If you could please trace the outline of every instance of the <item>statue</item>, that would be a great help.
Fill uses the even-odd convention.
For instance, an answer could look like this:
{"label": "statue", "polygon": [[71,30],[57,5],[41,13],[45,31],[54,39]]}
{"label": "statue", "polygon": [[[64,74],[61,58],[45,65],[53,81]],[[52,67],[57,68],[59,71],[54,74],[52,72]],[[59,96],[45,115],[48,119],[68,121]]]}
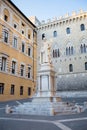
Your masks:
{"label": "statue", "polygon": [[44,41],[43,46],[41,49],[41,61],[42,65],[44,63],[50,63],[50,47],[48,43],[46,41],[45,43]]}

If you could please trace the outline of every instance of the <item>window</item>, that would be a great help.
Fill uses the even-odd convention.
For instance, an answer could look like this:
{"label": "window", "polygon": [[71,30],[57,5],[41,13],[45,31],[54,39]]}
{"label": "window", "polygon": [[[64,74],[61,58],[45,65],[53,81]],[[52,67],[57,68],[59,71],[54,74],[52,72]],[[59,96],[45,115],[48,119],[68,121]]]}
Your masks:
{"label": "window", "polygon": [[69,66],[69,72],[73,72],[73,65],[71,63]]}
{"label": "window", "polygon": [[8,16],[6,15],[4,15],[4,19],[7,23],[8,19]]}
{"label": "window", "polygon": [[85,26],[86,25],[82,24],[80,26],[81,31],[84,31],[85,30]]}
{"label": "window", "polygon": [[28,94],[30,97],[31,93],[31,88],[29,86],[28,90]]}
{"label": "window", "polygon": [[69,54],[68,49],[68,48],[66,48],[66,55],[69,55],[68,52]]}
{"label": "window", "polygon": [[14,61],[12,61],[12,74],[15,74],[16,70],[16,62]]}
{"label": "window", "polygon": [[0,83],[0,94],[3,94],[4,92],[4,83]]}
{"label": "window", "polygon": [[1,71],[6,71],[6,60],[8,60],[4,57],[2,57],[1,66]]}
{"label": "window", "polygon": [[13,46],[15,48],[17,48],[17,39],[18,38],[14,37]]}
{"label": "window", "polygon": [[8,33],[5,29],[4,34],[4,42],[8,43]]}
{"label": "window", "polygon": [[28,56],[31,56],[31,48],[28,48]]}
{"label": "window", "polygon": [[43,32],[42,36],[42,40],[45,38],[45,34]]}
{"label": "window", "polygon": [[68,56],[69,55],[73,55],[74,54],[74,50],[72,45],[71,47],[66,47],[66,55]]}
{"label": "window", "polygon": [[23,95],[23,86],[20,86],[20,95]]}
{"label": "window", "polygon": [[12,83],[11,88],[10,94],[13,95],[14,95],[15,85],[13,85]]}
{"label": "window", "polygon": [[87,70],[87,62],[85,62],[85,70]]}
{"label": "window", "polygon": [[87,52],[87,48],[85,44],[83,46],[81,43],[80,49],[81,53],[86,53]]}
{"label": "window", "polygon": [[14,26],[15,30],[17,27],[17,25],[15,23]]}
{"label": "window", "polygon": [[70,34],[70,28],[68,28],[70,27],[66,28],[66,33],[69,34]]}
{"label": "window", "polygon": [[3,13],[3,19],[7,22],[11,21],[10,20],[10,14],[8,10],[9,9],[4,8]]}
{"label": "window", "polygon": [[55,49],[54,51],[53,49],[53,57],[55,58],[60,57],[60,54],[59,49]]}
{"label": "window", "polygon": [[57,31],[54,31],[53,33],[53,37],[57,37]]}
{"label": "window", "polygon": [[28,39],[30,39],[30,34],[28,34]]}
{"label": "window", "polygon": [[22,34],[24,34],[24,30],[22,30]]}
{"label": "window", "polygon": [[28,78],[31,78],[31,67],[28,67]]}
{"label": "window", "polygon": [[24,65],[21,65],[21,76],[24,76]]}
{"label": "window", "polygon": [[22,41],[22,51],[24,54],[25,49],[25,45]]}

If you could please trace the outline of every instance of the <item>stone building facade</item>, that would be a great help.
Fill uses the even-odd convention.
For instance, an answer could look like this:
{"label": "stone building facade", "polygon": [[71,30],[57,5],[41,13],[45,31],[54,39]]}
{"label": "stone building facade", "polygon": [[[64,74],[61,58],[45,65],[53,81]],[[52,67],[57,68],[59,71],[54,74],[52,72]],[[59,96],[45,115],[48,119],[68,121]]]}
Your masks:
{"label": "stone building facade", "polygon": [[42,47],[44,42],[50,46],[50,61],[53,65],[55,69],[56,73],[55,78],[56,85],[56,89],[59,91],[80,91],[87,90],[87,12],[80,10],[77,15],[74,11],[70,17],[67,13],[66,16],[58,18],[59,19],[55,18],[52,20],[49,19],[47,22],[43,21],[41,23],[38,27],[37,33],[38,53],[38,70],[40,67],[41,62],[40,57],[40,53],[41,47]]}
{"label": "stone building facade", "polygon": [[37,35],[36,30],[35,32],[36,27],[18,8],[9,0],[0,0],[0,101],[18,99],[22,99],[30,97],[35,93],[36,79],[37,54]]}

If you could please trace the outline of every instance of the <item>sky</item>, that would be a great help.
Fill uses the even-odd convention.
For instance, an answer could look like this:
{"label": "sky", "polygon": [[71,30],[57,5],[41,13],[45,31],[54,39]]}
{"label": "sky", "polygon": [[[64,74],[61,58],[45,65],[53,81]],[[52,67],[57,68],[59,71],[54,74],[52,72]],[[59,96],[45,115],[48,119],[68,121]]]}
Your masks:
{"label": "sky", "polygon": [[36,16],[40,21],[49,19],[49,18],[51,19],[55,17],[59,18],[61,16],[65,16],[66,13],[69,13],[70,16],[74,10],[75,11],[78,13],[79,13],[79,10],[82,9],[85,11],[87,11],[87,0],[10,0],[27,16],[27,17],[34,16]]}

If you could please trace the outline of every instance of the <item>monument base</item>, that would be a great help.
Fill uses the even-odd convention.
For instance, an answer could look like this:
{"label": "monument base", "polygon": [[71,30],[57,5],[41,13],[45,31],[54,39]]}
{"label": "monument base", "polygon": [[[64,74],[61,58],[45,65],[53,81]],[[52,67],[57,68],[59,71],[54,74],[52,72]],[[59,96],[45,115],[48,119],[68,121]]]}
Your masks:
{"label": "monument base", "polygon": [[37,96],[33,98],[32,102],[26,102],[22,104],[19,104],[16,108],[16,105],[14,109],[13,108],[13,113],[18,114],[33,115],[40,115],[51,116],[61,113],[70,113],[75,112],[73,108],[73,105],[70,106],[70,105],[64,102],[63,103],[60,97],[54,97],[56,96],[50,97],[47,96],[43,97]]}

